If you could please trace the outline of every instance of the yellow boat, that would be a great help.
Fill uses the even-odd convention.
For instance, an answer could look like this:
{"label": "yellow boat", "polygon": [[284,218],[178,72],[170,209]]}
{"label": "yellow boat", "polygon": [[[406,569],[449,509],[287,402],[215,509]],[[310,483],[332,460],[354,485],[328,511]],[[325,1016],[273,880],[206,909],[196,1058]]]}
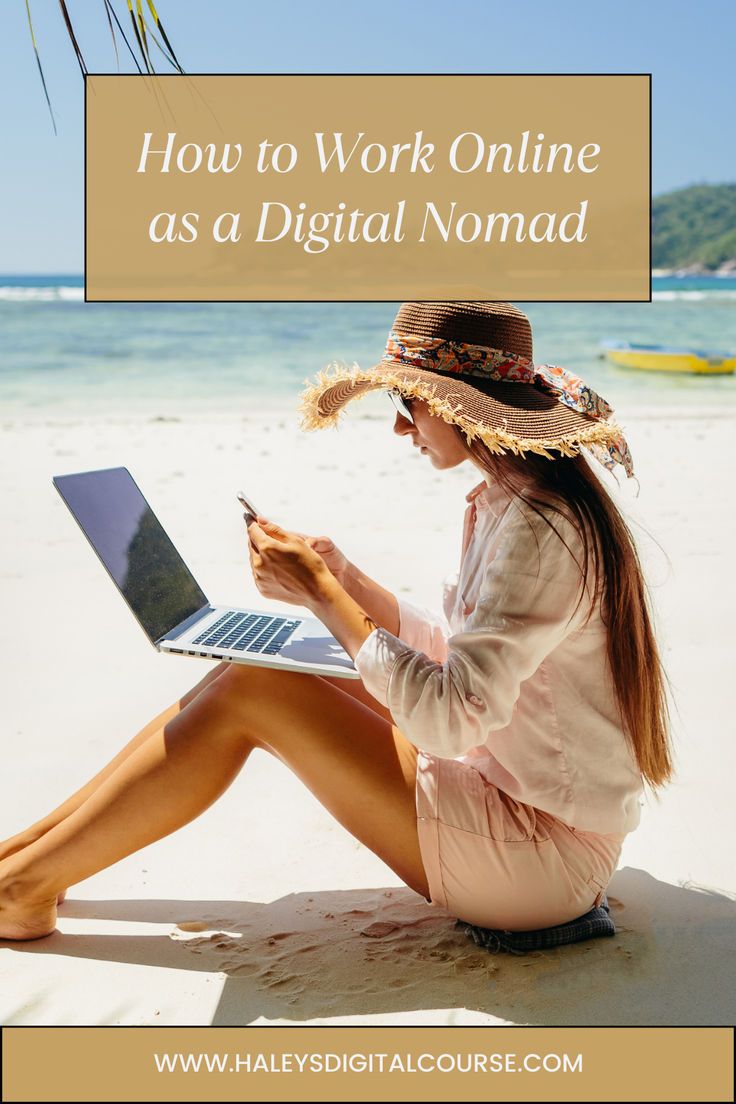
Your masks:
{"label": "yellow boat", "polygon": [[621,341],[607,340],[600,343],[607,358],[618,366],[640,370],[713,375],[732,374],[736,371],[736,353],[696,350],[660,345],[635,344]]}

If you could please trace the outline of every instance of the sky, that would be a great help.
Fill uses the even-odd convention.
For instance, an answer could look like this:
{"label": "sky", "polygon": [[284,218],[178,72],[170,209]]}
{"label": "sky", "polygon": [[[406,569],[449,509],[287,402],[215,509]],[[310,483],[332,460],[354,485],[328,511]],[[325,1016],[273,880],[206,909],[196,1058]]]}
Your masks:
{"label": "sky", "polygon": [[[370,4],[352,0],[270,0],[156,0],[156,7],[183,68],[188,72],[366,72],[588,73],[651,72],[653,76],[653,195],[695,183],[736,182],[736,2],[730,0],[505,0],[374,0]],[[0,40],[0,71],[3,89],[0,113],[0,274],[76,274],[83,270],[83,80],[56,0],[30,0],[35,32],[59,132],[55,137],[36,65],[23,0],[3,0],[3,34]],[[102,0],[66,0],[89,70],[116,73],[116,61]],[[112,0],[127,33],[129,21],[125,0]],[[121,53],[121,72],[132,71],[132,62]],[[172,72],[162,57],[158,72]]]}

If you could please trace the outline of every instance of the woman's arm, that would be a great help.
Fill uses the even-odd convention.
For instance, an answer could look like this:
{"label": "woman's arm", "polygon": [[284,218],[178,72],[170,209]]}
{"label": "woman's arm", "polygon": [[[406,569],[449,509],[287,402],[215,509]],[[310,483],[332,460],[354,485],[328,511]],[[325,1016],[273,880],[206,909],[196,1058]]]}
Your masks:
{"label": "woman's arm", "polygon": [[376,700],[387,707],[405,736],[416,746],[450,759],[486,742],[492,733],[509,725],[523,682],[532,675],[550,652],[583,623],[587,602],[577,603],[582,584],[574,532],[555,518],[570,548],[534,514],[526,517],[512,505],[504,519],[496,554],[487,565],[476,607],[462,631],[449,636],[447,660],[437,663],[380,627],[368,635],[353,661],[365,685]]}
{"label": "woman's arm", "polygon": [[[266,556],[267,564],[261,555],[257,570],[252,558],[256,580],[262,594],[307,605],[353,657],[367,635],[378,626],[395,638],[399,637],[409,646],[438,661],[446,659],[450,627],[443,616],[400,599],[349,561],[327,537],[310,537],[305,534],[287,531],[261,518],[264,528],[248,529],[256,538],[256,548]],[[257,534],[276,536],[276,544],[291,546],[278,549]]]}
{"label": "woman's arm", "polygon": [[320,619],[353,658],[369,635],[378,627],[368,613],[346,590],[322,557],[302,534],[287,531],[259,515],[258,521],[248,520],[249,515],[244,515],[247,525],[251,566],[255,582],[262,595],[306,606]]}
{"label": "woman's arm", "polygon": [[447,641],[452,632],[444,615],[399,598],[367,575],[354,564],[347,562],[344,574],[338,578],[345,590],[378,626],[434,660],[442,662],[447,658]]}
{"label": "woman's arm", "polygon": [[348,561],[329,567],[325,556],[314,549],[314,543],[328,538],[307,538],[301,533],[292,533],[261,517],[258,522],[248,523],[250,563],[258,590],[264,595],[307,606],[331,632],[353,659],[367,639],[378,626],[395,640],[405,621],[412,635],[423,640],[422,649],[429,656],[433,650],[445,651],[445,639],[450,630],[443,618],[400,601],[393,594]]}
{"label": "woman's arm", "polygon": [[400,636],[400,623],[399,602],[395,595],[365,574],[360,568],[348,561],[341,581],[345,591],[369,616],[374,622],[396,636]]}
{"label": "woman's arm", "polygon": [[447,643],[451,630],[444,615],[399,598],[365,573],[348,559],[329,537],[297,533],[318,553],[342,587],[376,624],[437,661],[443,661],[447,655]]}
{"label": "woman's arm", "polygon": [[321,558],[344,590],[370,615],[374,622],[395,635],[399,632],[400,624],[399,605],[396,596],[368,576],[349,560],[330,537],[324,535],[314,536],[295,531],[294,535],[302,538]]}

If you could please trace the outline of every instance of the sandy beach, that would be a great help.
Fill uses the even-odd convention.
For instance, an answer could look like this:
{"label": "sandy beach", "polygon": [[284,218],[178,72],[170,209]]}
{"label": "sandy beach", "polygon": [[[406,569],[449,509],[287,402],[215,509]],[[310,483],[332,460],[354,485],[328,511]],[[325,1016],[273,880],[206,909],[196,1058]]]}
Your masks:
{"label": "sandy beach", "polygon": [[[736,532],[731,483],[734,416],[686,409],[650,416],[632,404],[621,409],[642,489],[625,486],[618,497],[637,528],[652,589],[663,652],[673,689],[677,778],[658,801],[648,798],[640,827],[628,837],[608,894],[618,935],[516,959],[477,948],[444,913],[430,907],[340,826],[284,766],[258,751],[221,800],[187,827],[70,889],[53,935],[30,943],[0,943],[0,1022],[9,1025],[195,1025],[363,1023],[490,1024],[726,1024],[734,1021],[736,888],[734,865],[736,745],[732,704],[733,626],[736,620],[733,560]],[[303,434],[297,427],[296,401],[272,416],[65,418],[39,413],[34,420],[6,417],[0,427],[0,494],[4,523],[0,576],[8,627],[1,637],[5,731],[0,803],[0,839],[11,835],[56,806],[98,770],[143,724],[207,673],[209,661],[160,656],[151,648],[51,486],[52,474],[127,464],[211,600],[283,608],[259,596],[251,579],[236,490],[241,487],[284,527],[328,535],[369,574],[414,601],[438,607],[441,579],[458,561],[465,494],[479,479],[470,465],[440,473],[392,433],[387,401],[373,395],[355,405],[337,430]]]}

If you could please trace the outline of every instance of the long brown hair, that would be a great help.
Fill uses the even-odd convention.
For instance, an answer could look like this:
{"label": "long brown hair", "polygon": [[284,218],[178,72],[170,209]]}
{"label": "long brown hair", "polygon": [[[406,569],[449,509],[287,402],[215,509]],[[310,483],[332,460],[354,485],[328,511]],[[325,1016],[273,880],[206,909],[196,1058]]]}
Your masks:
{"label": "long brown hair", "polygon": [[528,452],[523,457],[510,453],[494,454],[477,438],[469,443],[462,428],[453,427],[468,451],[492,479],[511,494],[521,497],[554,529],[542,508],[547,507],[572,521],[582,538],[583,561],[581,565],[581,599],[591,573],[593,578],[591,613],[598,598],[601,602],[601,614],[607,629],[607,654],[625,732],[643,777],[653,789],[669,783],[674,773],[665,675],[653,630],[648,594],[635,542],[628,525],[606,489],[582,454],[548,458]]}

